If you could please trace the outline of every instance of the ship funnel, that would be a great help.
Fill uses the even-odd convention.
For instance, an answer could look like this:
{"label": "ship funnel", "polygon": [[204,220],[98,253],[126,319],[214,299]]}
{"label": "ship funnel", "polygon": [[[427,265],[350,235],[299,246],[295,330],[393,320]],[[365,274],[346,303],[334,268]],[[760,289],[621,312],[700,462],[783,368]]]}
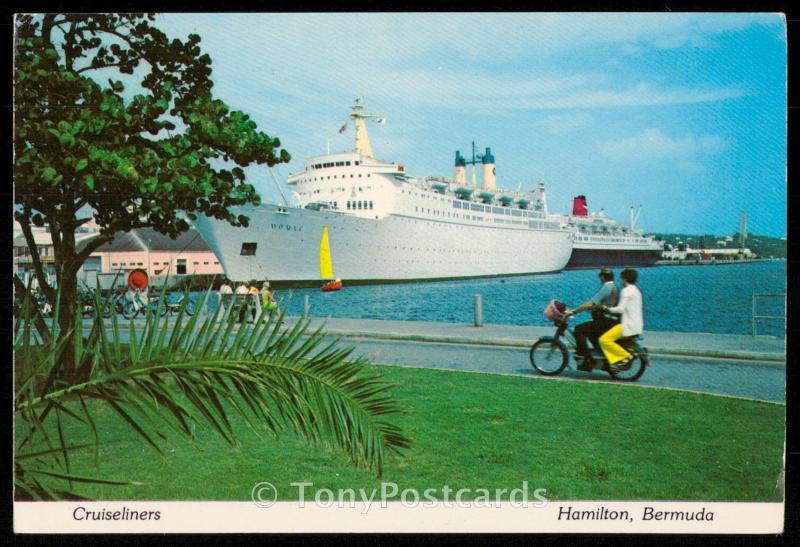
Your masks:
{"label": "ship funnel", "polygon": [[482,158],[483,170],[483,189],[492,191],[496,189],[495,160],[490,148],[487,147]]}
{"label": "ship funnel", "polygon": [[466,185],[466,162],[465,158],[461,155],[460,151],[456,151],[454,172],[453,177],[453,181],[455,184]]}
{"label": "ship funnel", "polygon": [[588,211],[586,198],[584,195],[580,195],[573,198],[573,205],[572,216],[588,216]]}

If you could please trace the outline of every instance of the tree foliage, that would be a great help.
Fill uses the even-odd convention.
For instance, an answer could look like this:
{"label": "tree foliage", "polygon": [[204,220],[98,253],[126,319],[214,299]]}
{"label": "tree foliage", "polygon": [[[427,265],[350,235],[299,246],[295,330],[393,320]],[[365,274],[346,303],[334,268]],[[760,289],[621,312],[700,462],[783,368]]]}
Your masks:
{"label": "tree foliage", "polygon": [[[39,284],[52,301],[55,293],[46,280],[30,226],[49,226],[52,238],[57,281],[67,302],[74,301],[77,272],[86,258],[116,232],[147,226],[174,237],[188,228],[187,219],[200,213],[246,227],[248,218],[231,214],[230,206],[259,203],[259,197],[241,169],[252,164],[273,165],[291,159],[279,140],[260,131],[247,114],[233,110],[212,95],[211,58],[200,50],[200,37],[192,33],[187,40],[170,39],[154,25],[154,16],[141,14],[49,14],[17,16],[15,28],[15,124],[14,147],[15,215],[25,235]],[[75,231],[93,216],[100,229],[100,236],[78,249],[75,243]],[[66,313],[63,328],[68,331],[71,315]]]}

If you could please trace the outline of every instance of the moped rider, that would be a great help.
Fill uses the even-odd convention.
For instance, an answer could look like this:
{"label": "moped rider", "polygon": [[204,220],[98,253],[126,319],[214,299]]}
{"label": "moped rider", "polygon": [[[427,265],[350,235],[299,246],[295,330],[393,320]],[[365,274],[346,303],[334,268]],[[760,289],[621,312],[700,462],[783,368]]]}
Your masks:
{"label": "moped rider", "polygon": [[614,307],[604,307],[604,311],[621,314],[621,322],[600,336],[599,342],[609,364],[614,365],[622,369],[629,365],[634,358],[625,348],[617,342],[620,338],[640,335],[643,331],[643,301],[642,294],[637,286],[638,272],[629,268],[622,271],[620,276],[623,283],[623,287],[618,305]]}
{"label": "moped rider", "polygon": [[576,344],[576,356],[579,360],[578,370],[589,371],[593,369],[593,361],[590,350],[587,344],[587,338],[595,349],[600,349],[599,337],[620,322],[619,315],[602,311],[602,306],[611,307],[618,305],[619,291],[614,282],[614,273],[609,267],[603,267],[599,273],[601,287],[592,298],[573,309],[565,312],[565,316],[572,316],[587,310],[591,310],[592,320],[575,326],[574,333]]}

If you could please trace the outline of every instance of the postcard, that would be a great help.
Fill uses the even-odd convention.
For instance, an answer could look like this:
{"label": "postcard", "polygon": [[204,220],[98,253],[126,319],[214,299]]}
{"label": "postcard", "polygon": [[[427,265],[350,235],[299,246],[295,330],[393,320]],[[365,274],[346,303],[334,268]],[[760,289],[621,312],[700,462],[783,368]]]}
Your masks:
{"label": "postcard", "polygon": [[787,44],[785,16],[773,13],[295,13],[17,14],[14,23],[14,520],[16,533],[397,532],[782,533],[785,495],[787,244]]}

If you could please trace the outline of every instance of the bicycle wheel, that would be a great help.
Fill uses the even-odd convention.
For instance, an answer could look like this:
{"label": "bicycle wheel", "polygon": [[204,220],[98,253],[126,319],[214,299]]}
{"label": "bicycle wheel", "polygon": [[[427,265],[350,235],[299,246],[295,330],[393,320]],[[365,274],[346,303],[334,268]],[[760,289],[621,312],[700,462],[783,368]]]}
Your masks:
{"label": "bicycle wheel", "polygon": [[185,313],[190,316],[194,314],[196,310],[196,303],[195,301],[190,299],[187,303],[185,307]]}
{"label": "bicycle wheel", "polygon": [[134,318],[138,314],[139,310],[138,306],[133,302],[128,302],[123,306],[122,310],[122,314],[125,319],[130,319]]}
{"label": "bicycle wheel", "polygon": [[103,317],[107,319],[111,317],[113,313],[115,308],[114,303],[110,301],[103,302],[101,313]]}
{"label": "bicycle wheel", "polygon": [[530,359],[532,367],[540,374],[545,375],[556,375],[562,372],[569,362],[569,354],[566,348],[560,343],[552,339],[541,339],[534,343],[530,350]]}
{"label": "bicycle wheel", "polygon": [[631,382],[638,380],[644,373],[646,366],[642,357],[638,352],[634,351],[632,352],[633,360],[628,365],[623,368],[609,364],[608,367],[608,372],[614,379]]}

